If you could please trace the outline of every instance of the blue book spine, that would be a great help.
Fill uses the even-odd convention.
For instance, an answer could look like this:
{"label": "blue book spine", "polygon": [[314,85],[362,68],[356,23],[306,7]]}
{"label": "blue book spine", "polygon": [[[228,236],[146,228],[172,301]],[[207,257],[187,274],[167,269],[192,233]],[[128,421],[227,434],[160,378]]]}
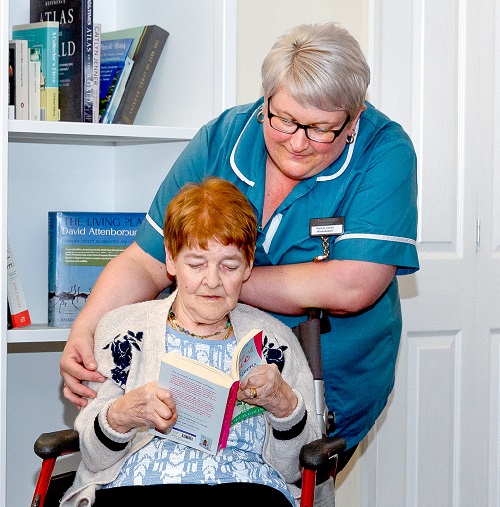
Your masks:
{"label": "blue book spine", "polygon": [[134,241],[137,229],[145,218],[145,213],[128,212],[48,212],[48,325],[54,327],[71,327],[76,317],[84,305],[98,277],[108,262],[122,251]]}

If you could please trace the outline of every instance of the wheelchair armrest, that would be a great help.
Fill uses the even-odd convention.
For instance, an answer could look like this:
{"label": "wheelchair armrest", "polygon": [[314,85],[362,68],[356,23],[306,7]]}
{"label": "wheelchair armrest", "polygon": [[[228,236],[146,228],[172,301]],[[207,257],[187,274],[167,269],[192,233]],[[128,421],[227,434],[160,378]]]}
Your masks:
{"label": "wheelchair armrest", "polygon": [[346,444],[345,439],[338,437],[324,437],[304,445],[301,449],[299,459],[302,466],[307,469],[313,470],[317,470],[328,467],[334,457],[345,450]]}
{"label": "wheelchair armrest", "polygon": [[79,451],[79,437],[78,432],[72,429],[67,429],[48,433],[44,433],[39,436],[34,445],[34,451],[41,459],[56,458],[65,454],[73,453]]}

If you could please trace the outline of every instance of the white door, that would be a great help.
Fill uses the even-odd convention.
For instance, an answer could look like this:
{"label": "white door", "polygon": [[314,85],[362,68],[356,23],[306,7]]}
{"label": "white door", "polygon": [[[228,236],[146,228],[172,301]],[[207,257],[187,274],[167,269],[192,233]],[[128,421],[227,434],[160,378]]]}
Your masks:
{"label": "white door", "polygon": [[421,269],[417,275],[400,278],[404,324],[395,388],[388,407],[361,447],[362,454],[357,463],[360,503],[350,503],[344,491],[337,507],[356,505],[387,507],[499,507],[500,502],[500,249],[500,5],[496,0],[371,0],[373,30],[372,81],[371,100],[381,109],[404,126],[414,140],[419,162],[419,250]]}

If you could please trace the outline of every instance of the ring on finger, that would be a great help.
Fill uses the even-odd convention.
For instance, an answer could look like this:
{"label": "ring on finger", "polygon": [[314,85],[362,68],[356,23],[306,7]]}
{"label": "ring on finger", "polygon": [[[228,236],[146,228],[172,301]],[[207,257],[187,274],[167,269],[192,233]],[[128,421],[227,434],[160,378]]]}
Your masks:
{"label": "ring on finger", "polygon": [[250,398],[252,398],[252,399],[257,397],[257,389],[253,387],[250,387],[250,393],[251,391]]}

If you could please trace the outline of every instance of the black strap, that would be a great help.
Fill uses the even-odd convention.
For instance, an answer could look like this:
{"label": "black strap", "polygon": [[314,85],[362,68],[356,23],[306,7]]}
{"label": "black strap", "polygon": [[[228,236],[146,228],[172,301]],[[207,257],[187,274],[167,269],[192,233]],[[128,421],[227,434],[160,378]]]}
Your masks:
{"label": "black strap", "polygon": [[97,437],[100,442],[109,449],[116,452],[125,449],[129,442],[117,442],[112,440],[104,434],[100,426],[98,418],[99,418],[99,414],[94,421],[94,430]]}
{"label": "black strap", "polygon": [[289,429],[283,431],[273,428],[273,436],[278,440],[289,440],[294,438],[298,436],[303,430],[306,424],[307,418],[307,409],[302,419],[295,425]]}

